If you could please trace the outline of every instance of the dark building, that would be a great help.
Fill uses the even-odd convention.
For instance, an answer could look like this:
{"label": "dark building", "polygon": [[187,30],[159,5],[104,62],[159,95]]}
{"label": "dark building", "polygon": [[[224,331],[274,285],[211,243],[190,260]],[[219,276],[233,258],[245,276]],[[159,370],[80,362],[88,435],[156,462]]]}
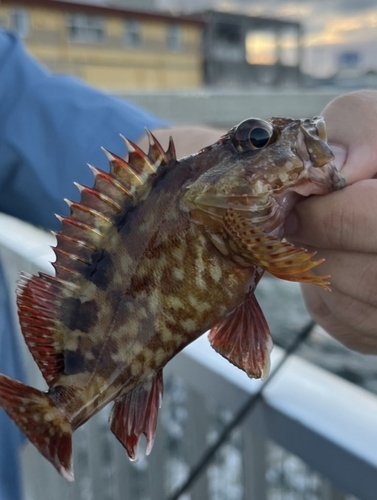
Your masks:
{"label": "dark building", "polygon": [[[301,23],[262,17],[254,17],[241,14],[213,11],[200,12],[200,16],[206,21],[203,42],[204,79],[206,84],[212,86],[242,86],[250,88],[250,86],[265,86],[300,85],[301,79],[302,40],[303,31]],[[259,37],[267,36],[272,42],[272,48],[273,56],[270,61],[259,61],[250,59],[250,51],[253,47],[253,40],[255,34],[255,44]],[[287,34],[289,38],[289,52],[294,54],[293,62],[284,57],[287,50],[285,42]]]}

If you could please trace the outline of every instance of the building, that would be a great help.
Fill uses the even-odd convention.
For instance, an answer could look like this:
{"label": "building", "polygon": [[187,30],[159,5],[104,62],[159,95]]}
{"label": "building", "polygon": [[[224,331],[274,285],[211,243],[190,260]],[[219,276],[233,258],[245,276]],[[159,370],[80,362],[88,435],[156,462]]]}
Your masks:
{"label": "building", "polygon": [[50,0],[2,0],[0,4],[0,23],[4,28],[13,30],[23,38],[28,51],[54,73],[75,75],[91,85],[108,90],[147,90],[192,89],[203,85],[201,43],[205,21],[185,16],[178,16],[143,10],[128,10],[118,5],[112,7],[97,3],[80,3],[72,1]]}
{"label": "building", "polygon": [[203,64],[204,78],[207,85],[224,87],[229,86],[246,87],[265,86],[300,85],[302,75],[301,71],[302,55],[302,25],[297,22],[210,10],[199,14],[206,23],[204,34],[203,55]]}

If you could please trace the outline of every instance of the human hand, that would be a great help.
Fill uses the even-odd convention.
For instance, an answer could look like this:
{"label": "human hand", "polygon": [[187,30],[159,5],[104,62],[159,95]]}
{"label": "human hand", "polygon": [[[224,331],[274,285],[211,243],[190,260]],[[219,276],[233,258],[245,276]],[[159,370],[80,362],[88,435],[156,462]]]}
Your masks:
{"label": "human hand", "polygon": [[303,293],[309,313],[323,328],[351,349],[370,354],[377,354],[377,180],[372,178],[377,172],[377,92],[367,90],[344,95],[331,102],[323,111],[328,133],[328,141],[336,156],[336,162],[346,180],[347,188],[322,197],[312,197],[297,204],[294,212],[287,222],[286,229],[287,238],[294,243],[303,245],[309,249],[318,251],[317,257],[326,259],[316,272],[330,275],[332,294],[312,285],[303,285]]}

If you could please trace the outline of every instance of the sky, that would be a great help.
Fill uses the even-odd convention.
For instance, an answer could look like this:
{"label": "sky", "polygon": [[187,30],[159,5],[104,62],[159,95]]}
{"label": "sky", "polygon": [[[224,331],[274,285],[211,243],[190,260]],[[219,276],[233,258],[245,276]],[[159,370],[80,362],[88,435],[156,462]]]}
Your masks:
{"label": "sky", "polygon": [[[377,0],[293,0],[289,1],[281,0],[189,0],[158,0],[162,6],[184,9],[189,3],[191,10],[200,10],[207,7],[215,7],[220,9],[247,13],[253,15],[260,15],[300,21],[304,27],[304,55],[303,70],[318,77],[327,77],[335,73],[339,67],[339,55],[345,52],[357,52],[359,56],[358,66],[364,70],[377,69]],[[263,44],[265,47],[267,57],[271,40],[266,36],[259,39],[260,51],[259,57],[263,57]],[[287,56],[289,60],[289,40],[286,40]]]}

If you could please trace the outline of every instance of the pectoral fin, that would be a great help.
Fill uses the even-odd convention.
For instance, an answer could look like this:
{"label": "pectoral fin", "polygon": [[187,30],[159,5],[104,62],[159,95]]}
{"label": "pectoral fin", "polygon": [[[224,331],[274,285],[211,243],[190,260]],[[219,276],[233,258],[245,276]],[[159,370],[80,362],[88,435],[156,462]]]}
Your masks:
{"label": "pectoral fin", "polygon": [[137,460],[138,456],[138,444],[143,433],[147,440],[147,447],[146,454],[149,455],[153,446],[157,423],[157,419],[163,392],[163,386],[162,369],[156,375],[147,379],[133,390],[123,396],[115,402],[110,418],[111,424],[111,430],[117,438],[126,449],[131,460]]}
{"label": "pectoral fin", "polygon": [[253,293],[248,293],[241,305],[214,327],[212,329],[209,335],[209,339],[212,347],[220,354],[233,364],[244,371],[251,378],[264,378],[268,375],[270,366],[270,352],[272,348],[272,341],[267,323],[258,303]]}
{"label": "pectoral fin", "polygon": [[296,247],[292,244],[267,234],[260,229],[252,225],[249,220],[244,217],[233,210],[228,210],[224,218],[224,227],[230,249],[246,263],[259,266],[276,277],[284,280],[315,284],[329,290],[329,276],[317,276],[311,270],[322,263],[323,259],[314,261],[310,260],[316,255],[316,252],[309,252],[302,248]]}

